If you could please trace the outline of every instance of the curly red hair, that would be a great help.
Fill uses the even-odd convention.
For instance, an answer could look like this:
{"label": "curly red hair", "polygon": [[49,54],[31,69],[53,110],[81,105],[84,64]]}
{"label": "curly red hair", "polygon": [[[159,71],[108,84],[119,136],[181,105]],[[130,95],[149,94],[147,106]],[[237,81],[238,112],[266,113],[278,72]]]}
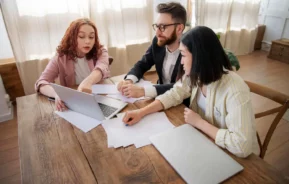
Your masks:
{"label": "curly red hair", "polygon": [[73,21],[67,29],[64,36],[61,41],[60,45],[56,49],[59,55],[60,56],[67,55],[68,58],[74,60],[77,56],[77,38],[79,30],[82,25],[88,25],[92,26],[95,32],[95,43],[93,47],[90,51],[90,52],[86,54],[86,58],[88,59],[92,59],[97,60],[98,55],[101,54],[100,49],[102,46],[99,42],[98,34],[97,29],[94,23],[88,19],[84,18],[83,18]]}

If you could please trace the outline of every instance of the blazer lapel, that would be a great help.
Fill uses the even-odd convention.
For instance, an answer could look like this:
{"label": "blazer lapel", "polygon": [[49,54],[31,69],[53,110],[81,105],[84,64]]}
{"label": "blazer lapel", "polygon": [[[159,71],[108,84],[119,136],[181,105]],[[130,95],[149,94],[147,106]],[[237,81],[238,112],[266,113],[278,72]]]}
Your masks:
{"label": "blazer lapel", "polygon": [[155,63],[156,69],[158,73],[159,77],[159,83],[161,84],[163,83],[162,78],[162,73],[164,60],[166,52],[166,48],[164,47],[163,46],[156,56],[155,61],[156,61]]}
{"label": "blazer lapel", "polygon": [[175,64],[175,65],[171,78],[171,83],[175,83],[176,82],[177,72],[178,74],[178,69],[180,64],[181,58],[181,54],[179,54],[179,55]]}
{"label": "blazer lapel", "polygon": [[75,84],[75,69],[74,62],[76,61],[70,60],[66,60],[65,67],[66,68],[65,73],[65,78],[66,86],[74,86]]}

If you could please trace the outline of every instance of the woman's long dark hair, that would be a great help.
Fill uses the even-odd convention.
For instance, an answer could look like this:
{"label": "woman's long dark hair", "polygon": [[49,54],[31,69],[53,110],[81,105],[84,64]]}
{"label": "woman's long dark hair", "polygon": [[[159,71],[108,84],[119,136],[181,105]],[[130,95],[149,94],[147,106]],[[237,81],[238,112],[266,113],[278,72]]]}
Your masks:
{"label": "woman's long dark hair", "polygon": [[[184,34],[181,40],[182,43],[186,46],[188,50],[192,55],[192,66],[190,74],[191,81],[191,85],[193,86],[200,85],[198,86],[207,85],[220,79],[222,75],[228,73],[223,69],[232,70],[232,66],[216,34],[210,28],[203,26],[197,26]],[[181,64],[179,68],[178,79],[180,79],[184,74],[184,70]]]}

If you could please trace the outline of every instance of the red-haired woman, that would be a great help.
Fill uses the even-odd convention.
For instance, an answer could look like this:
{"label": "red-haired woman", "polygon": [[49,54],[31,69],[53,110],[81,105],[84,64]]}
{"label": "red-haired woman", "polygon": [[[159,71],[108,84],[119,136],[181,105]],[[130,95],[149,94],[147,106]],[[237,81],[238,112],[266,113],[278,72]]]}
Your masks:
{"label": "red-haired woman", "polygon": [[101,79],[109,77],[110,74],[109,69],[109,57],[106,49],[100,44],[96,27],[89,19],[79,19],[72,22],[66,31],[64,36],[60,44],[57,48],[57,54],[52,58],[42,74],[36,82],[35,87],[36,91],[41,93],[44,95],[55,98],[56,109],[61,111],[67,108],[59,98],[52,87],[48,84],[55,81],[58,76],[61,85],[69,87],[79,85],[78,90],[82,91],[84,89],[91,89],[92,84],[98,83]]}

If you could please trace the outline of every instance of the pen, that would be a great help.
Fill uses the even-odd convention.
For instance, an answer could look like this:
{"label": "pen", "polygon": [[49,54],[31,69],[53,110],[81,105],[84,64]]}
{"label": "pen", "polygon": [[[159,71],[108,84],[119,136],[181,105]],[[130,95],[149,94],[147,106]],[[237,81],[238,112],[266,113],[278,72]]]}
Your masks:
{"label": "pen", "polygon": [[50,101],[53,101],[54,103],[55,100],[56,99],[52,97],[48,97],[49,102]]}
{"label": "pen", "polygon": [[[130,117],[128,121],[131,121],[133,119],[131,118]],[[129,126],[129,124],[124,125],[127,126]]]}

